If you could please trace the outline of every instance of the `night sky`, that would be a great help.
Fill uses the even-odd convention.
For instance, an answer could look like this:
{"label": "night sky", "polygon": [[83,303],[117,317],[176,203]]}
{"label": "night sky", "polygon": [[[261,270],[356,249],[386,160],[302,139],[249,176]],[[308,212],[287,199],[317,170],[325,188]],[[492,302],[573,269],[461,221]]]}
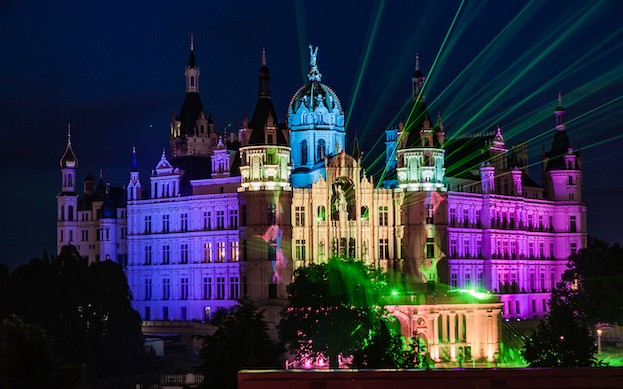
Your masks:
{"label": "night sky", "polygon": [[213,112],[217,131],[238,129],[244,113],[252,113],[257,95],[257,72],[262,48],[266,48],[274,103],[280,120],[284,122],[289,99],[304,82],[308,66],[308,43],[318,47],[318,65],[324,82],[337,93],[347,114],[348,151],[357,132],[365,154],[364,165],[377,169],[385,128],[395,122],[409,99],[416,52],[420,54],[422,70],[429,75],[425,93],[432,117],[441,111],[447,136],[492,130],[500,124],[509,144],[530,139],[531,175],[539,181],[541,148],[550,148],[557,92],[562,91],[572,145],[582,145],[589,234],[611,242],[623,242],[623,166],[620,155],[623,142],[623,1],[476,1],[470,2],[448,1],[229,1],[128,2],[71,0],[38,2],[27,0],[0,2],[0,160],[3,166],[0,260],[14,267],[55,248],[56,195],[60,189],[59,160],[65,147],[67,122],[71,122],[73,147],[79,161],[79,183],[91,169],[95,176],[103,168],[104,180],[118,186],[128,184],[131,146],[137,146],[142,181],[145,186],[164,146],[168,146],[168,125],[172,112],[180,110],[184,95],[184,68],[188,59],[188,33],[194,31],[196,57],[201,70],[200,92],[206,112]]}

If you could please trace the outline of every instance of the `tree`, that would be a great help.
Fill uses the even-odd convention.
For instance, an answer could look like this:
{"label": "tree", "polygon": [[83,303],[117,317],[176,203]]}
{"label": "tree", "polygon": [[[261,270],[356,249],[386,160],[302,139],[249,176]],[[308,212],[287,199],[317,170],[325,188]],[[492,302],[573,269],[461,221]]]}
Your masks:
{"label": "tree", "polygon": [[350,356],[361,349],[372,333],[382,330],[383,326],[379,324],[383,311],[380,306],[380,298],[387,289],[387,283],[384,275],[361,262],[349,259],[332,258],[325,264],[314,264],[296,270],[294,280],[288,287],[289,303],[282,313],[282,318],[279,328],[280,339],[287,345],[290,352],[300,357],[328,357],[330,368],[338,368],[338,355]]}
{"label": "tree", "polygon": [[283,350],[279,345],[275,345],[270,339],[268,333],[268,327],[262,312],[257,309],[253,303],[247,300],[241,300],[238,306],[231,309],[229,313],[220,319],[215,334],[204,337],[204,343],[200,353],[202,361],[201,370],[205,377],[205,387],[232,388],[237,388],[237,372],[242,369],[261,368],[279,368],[279,357]]}
{"label": "tree", "polygon": [[611,245],[600,240],[589,237],[587,249],[583,249],[577,254],[570,257],[570,267],[564,275],[564,280],[576,287],[578,292],[574,297],[576,306],[584,312],[590,324],[594,325],[598,323],[623,324],[623,294],[619,289],[623,282],[623,249],[619,244]]}
{"label": "tree", "polygon": [[588,323],[583,311],[578,310],[574,302],[576,292],[570,288],[563,282],[553,291],[550,303],[550,312],[539,324],[536,330],[526,339],[522,355],[530,367],[583,367],[598,366],[601,364],[595,359],[596,348],[593,337],[591,336]]}
{"label": "tree", "polygon": [[101,377],[115,375],[125,375],[134,371],[144,355],[140,316],[131,307],[129,286],[120,266],[110,261],[95,263],[90,266],[80,256],[74,246],[65,246],[53,262],[35,259],[11,273],[4,286],[6,293],[0,306],[0,316],[5,317],[14,312],[27,322],[40,326],[55,342],[63,363],[75,365],[86,364],[87,379],[92,380]]}
{"label": "tree", "polygon": [[79,369],[71,369],[61,366],[60,359],[56,353],[53,342],[40,327],[26,323],[16,315],[11,315],[1,321],[0,328],[0,389],[9,388],[60,388],[75,387],[81,377]]}

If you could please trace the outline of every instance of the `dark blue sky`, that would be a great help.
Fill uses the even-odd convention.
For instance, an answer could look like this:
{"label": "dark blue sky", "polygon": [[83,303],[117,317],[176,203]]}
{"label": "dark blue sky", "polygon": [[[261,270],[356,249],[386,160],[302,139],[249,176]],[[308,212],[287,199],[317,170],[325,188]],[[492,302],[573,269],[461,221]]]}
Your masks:
{"label": "dark blue sky", "polygon": [[540,177],[540,148],[550,146],[556,95],[561,90],[567,110],[571,143],[582,144],[590,234],[611,241],[622,241],[623,197],[623,165],[618,154],[622,147],[623,78],[623,2],[547,1],[520,2],[400,1],[308,1],[230,1],[141,2],[27,1],[0,2],[0,159],[3,165],[0,261],[14,266],[42,253],[44,249],[55,252],[55,196],[61,187],[58,161],[64,149],[67,122],[72,122],[72,140],[79,162],[79,181],[92,169],[95,174],[102,168],[106,180],[117,186],[127,184],[131,145],[137,145],[143,182],[168,142],[168,123],[172,112],[180,110],[184,92],[184,70],[188,57],[188,31],[194,31],[197,60],[201,69],[200,91],[205,108],[214,114],[217,130],[239,127],[244,112],[252,113],[257,93],[257,74],[262,46],[267,50],[273,96],[280,120],[284,121],[288,100],[303,82],[308,63],[307,44],[319,45],[318,63],[324,82],[335,90],[347,111],[349,146],[356,131],[362,141],[368,167],[381,152],[383,130],[393,122],[409,97],[415,54],[420,53],[423,70],[430,74],[425,96],[433,112],[441,111],[448,136],[502,127],[509,144],[531,139],[530,145],[533,176]]}

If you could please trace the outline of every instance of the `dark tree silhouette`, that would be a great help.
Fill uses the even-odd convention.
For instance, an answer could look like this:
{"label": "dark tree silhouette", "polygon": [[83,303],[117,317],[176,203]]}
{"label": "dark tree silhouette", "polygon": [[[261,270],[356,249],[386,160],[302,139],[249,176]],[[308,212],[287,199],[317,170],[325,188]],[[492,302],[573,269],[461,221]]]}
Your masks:
{"label": "dark tree silhouette", "polygon": [[268,334],[268,327],[263,315],[249,300],[241,300],[238,306],[231,309],[228,314],[220,318],[216,332],[211,336],[206,336],[200,355],[202,361],[201,370],[205,377],[204,387],[237,388],[237,372],[242,369],[263,368],[279,368],[279,357],[282,352],[282,348],[271,341]]}

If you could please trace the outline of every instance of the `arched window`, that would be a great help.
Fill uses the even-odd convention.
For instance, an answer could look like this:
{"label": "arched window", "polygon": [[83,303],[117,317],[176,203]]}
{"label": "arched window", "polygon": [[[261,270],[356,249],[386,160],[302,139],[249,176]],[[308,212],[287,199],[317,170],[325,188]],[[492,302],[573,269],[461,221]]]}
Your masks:
{"label": "arched window", "polygon": [[191,76],[190,81],[190,86],[193,87],[195,86],[195,80],[194,76]]}
{"label": "arched window", "polygon": [[69,187],[73,186],[73,183],[72,176],[70,173],[67,177],[67,183]]}
{"label": "arched window", "polygon": [[369,216],[369,211],[367,206],[362,206],[361,209],[361,219],[364,220],[368,220]]}
{"label": "arched window", "polygon": [[325,159],[325,151],[326,150],[325,143],[324,139],[320,139],[318,142],[317,147],[317,161],[319,162]]}
{"label": "arched window", "polygon": [[301,143],[301,164],[303,165],[307,164],[307,155],[308,151],[307,146],[307,141],[305,140],[304,139]]}
{"label": "arched window", "polygon": [[68,221],[73,221],[74,219],[74,210],[73,206],[68,206]]}
{"label": "arched window", "polygon": [[326,219],[326,211],[325,207],[321,205],[321,206],[318,207],[317,218],[318,221],[325,221]]}

